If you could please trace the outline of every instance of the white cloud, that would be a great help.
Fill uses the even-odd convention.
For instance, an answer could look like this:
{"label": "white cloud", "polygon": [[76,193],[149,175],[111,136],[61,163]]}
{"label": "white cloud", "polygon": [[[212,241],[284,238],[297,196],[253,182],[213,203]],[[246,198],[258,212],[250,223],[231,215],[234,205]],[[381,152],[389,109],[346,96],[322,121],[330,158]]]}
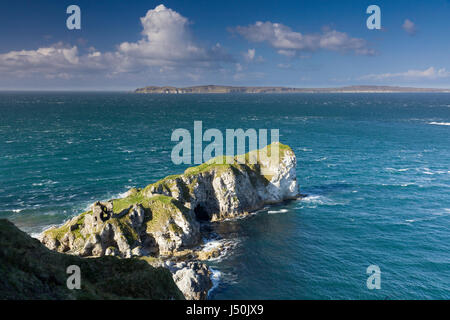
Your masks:
{"label": "white cloud", "polygon": [[412,20],[406,19],[403,24],[402,27],[404,31],[411,35],[415,35],[417,32],[417,30],[416,25],[411,21]]}
{"label": "white cloud", "polygon": [[276,51],[281,55],[283,55],[289,57],[293,57],[297,54],[295,50],[284,50],[283,49]]}
{"label": "white cloud", "polygon": [[277,66],[282,69],[288,69],[292,67],[292,66],[291,64],[279,63]]}
{"label": "white cloud", "polygon": [[188,61],[197,65],[207,65],[218,60],[225,60],[230,59],[224,52],[219,44],[209,49],[201,47],[194,42],[188,27],[189,23],[188,19],[161,4],[154,9],[147,12],[146,16],[141,18],[141,23],[143,27],[142,34],[143,38],[137,42],[133,43],[125,42],[119,45],[118,53],[128,59],[132,59],[134,63],[147,66],[174,65],[184,64]]}
{"label": "white cloud", "polygon": [[243,53],[244,60],[248,63],[254,62],[259,63],[261,63],[265,61],[265,59],[260,55],[256,55],[256,50],[254,49],[248,49],[247,51]]}
{"label": "white cloud", "polygon": [[292,56],[296,55],[299,51],[313,51],[321,49],[326,50],[344,52],[353,52],[360,55],[371,55],[376,54],[374,50],[369,48],[365,40],[358,38],[351,38],[348,34],[334,30],[325,29],[319,34],[304,34],[294,31],[289,27],[279,23],[273,23],[269,21],[265,22],[258,21],[254,24],[247,26],[238,26],[231,30],[237,32],[251,42],[268,42],[273,48],[278,49],[278,53],[283,55]]}
{"label": "white cloud", "polygon": [[0,72],[19,77],[42,76],[50,79],[59,77],[63,79],[94,74],[97,75],[101,74],[112,77],[125,73],[131,73],[147,75],[164,71],[164,76],[193,77],[198,77],[204,70],[218,69],[221,62],[232,62],[233,60],[218,43],[210,48],[202,47],[195,42],[190,32],[188,19],[161,4],[149,11],[140,19],[142,27],[142,38],[136,42],[124,42],[118,45],[116,51],[110,52],[103,52],[90,48],[81,53],[77,45],[71,46],[60,43],[32,50],[11,51],[0,55]]}
{"label": "white cloud", "polygon": [[14,76],[20,78],[36,76],[43,76],[48,79],[60,78],[65,79],[69,79],[82,74],[96,72],[107,69],[107,63],[113,59],[113,55],[110,53],[103,54],[97,51],[93,51],[85,55],[80,55],[78,47],[65,45],[61,43],[57,43],[47,47],[43,47],[33,50],[29,50],[11,51],[0,55],[0,72],[8,77]]}
{"label": "white cloud", "polygon": [[437,79],[450,77],[450,71],[448,71],[444,68],[436,69],[434,67],[430,67],[424,70],[409,70],[405,72],[395,73],[373,74],[366,75],[360,78],[360,80],[385,80],[394,79],[413,80],[417,80],[424,79],[433,80]]}
{"label": "white cloud", "polygon": [[247,49],[249,50],[245,53],[244,54],[245,59],[248,61],[253,61],[255,57],[256,51],[255,49]]}
{"label": "white cloud", "polygon": [[0,54],[0,69],[5,72],[9,69],[29,70],[35,68],[42,69],[50,65],[54,65],[62,67],[66,67],[79,63],[78,50],[77,46],[71,47],[65,47],[61,44],[57,44],[51,47],[43,47],[36,50],[30,50],[12,51],[4,54]]}

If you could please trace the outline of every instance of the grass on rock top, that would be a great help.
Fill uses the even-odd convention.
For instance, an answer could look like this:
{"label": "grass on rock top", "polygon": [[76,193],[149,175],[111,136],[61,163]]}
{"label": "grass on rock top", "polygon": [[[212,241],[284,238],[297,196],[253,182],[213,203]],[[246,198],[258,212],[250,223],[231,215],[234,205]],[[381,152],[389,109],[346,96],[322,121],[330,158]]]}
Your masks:
{"label": "grass on rock top", "polygon": [[[147,221],[148,230],[154,230],[158,226],[162,226],[163,222],[167,223],[167,219],[172,219],[171,214],[172,211],[179,211],[186,216],[185,211],[188,209],[172,197],[161,195],[157,195],[150,197],[145,196],[150,189],[162,187],[163,191],[169,193],[176,183],[185,202],[190,200],[193,189],[197,182],[194,176],[210,171],[215,170],[219,174],[228,170],[232,170],[236,176],[240,172],[247,172],[253,185],[262,182],[267,185],[273,176],[269,175],[261,175],[259,162],[261,153],[270,158],[273,143],[259,150],[253,150],[243,155],[240,159],[245,161],[238,161],[240,156],[218,156],[200,165],[186,169],[183,174],[173,175],[168,176],[154,183],[149,185],[142,190],[133,188],[127,197],[113,200],[113,211],[116,215],[120,213],[136,204],[141,204],[145,210],[151,210],[151,219]],[[73,224],[71,220],[59,228],[49,229],[46,233],[59,240],[68,232]],[[74,223],[80,225],[72,230],[74,236],[81,237],[80,228],[84,222],[84,216],[92,211],[82,213]],[[278,143],[279,153],[279,161],[281,161],[287,151],[293,151],[289,146]],[[128,215],[117,219],[120,226],[128,230],[129,221],[124,220]],[[186,184],[179,179],[183,177],[191,179],[190,184]],[[136,235],[131,233],[128,240],[132,242]],[[171,231],[176,231],[178,226],[170,226],[173,230]],[[249,159],[256,160],[256,164],[251,164]]]}

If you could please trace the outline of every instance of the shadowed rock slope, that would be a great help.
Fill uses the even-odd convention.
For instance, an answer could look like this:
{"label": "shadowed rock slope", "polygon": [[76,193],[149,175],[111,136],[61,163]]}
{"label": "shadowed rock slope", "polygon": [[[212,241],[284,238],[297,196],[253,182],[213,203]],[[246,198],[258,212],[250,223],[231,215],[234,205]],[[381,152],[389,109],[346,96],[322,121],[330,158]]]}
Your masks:
{"label": "shadowed rock slope", "polygon": [[[138,259],[119,259],[115,257],[106,257],[85,259],[75,256],[51,251],[36,240],[20,230],[7,220],[0,219],[0,281],[0,299],[184,299],[183,295],[176,286],[169,271],[164,268],[154,268],[146,262]],[[81,270],[81,290],[69,290],[66,285],[67,277],[66,270],[69,265],[78,265]]]}

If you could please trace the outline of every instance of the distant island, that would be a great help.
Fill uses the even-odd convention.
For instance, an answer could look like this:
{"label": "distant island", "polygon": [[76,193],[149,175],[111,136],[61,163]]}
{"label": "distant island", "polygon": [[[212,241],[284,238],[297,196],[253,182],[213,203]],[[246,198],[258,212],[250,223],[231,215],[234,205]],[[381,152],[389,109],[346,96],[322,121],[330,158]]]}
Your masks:
{"label": "distant island", "polygon": [[439,93],[450,93],[450,89],[426,88],[403,87],[395,86],[373,86],[365,85],[330,88],[301,88],[279,87],[255,87],[233,86],[211,85],[205,85],[203,86],[196,86],[180,88],[169,86],[148,86],[143,88],[139,88],[134,91],[135,93],[148,94],[173,94],[220,93],[302,93],[412,93],[416,92]]}

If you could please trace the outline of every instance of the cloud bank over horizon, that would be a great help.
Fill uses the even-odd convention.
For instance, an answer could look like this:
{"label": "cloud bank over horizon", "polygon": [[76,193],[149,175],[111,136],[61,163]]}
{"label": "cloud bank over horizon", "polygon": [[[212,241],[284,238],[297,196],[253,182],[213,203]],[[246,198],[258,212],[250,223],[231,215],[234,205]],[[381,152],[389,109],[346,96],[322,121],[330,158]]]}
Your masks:
{"label": "cloud bank over horizon", "polygon": [[409,70],[404,72],[375,74],[370,74],[360,77],[360,80],[384,80],[401,79],[409,81],[414,80],[420,80],[427,79],[431,80],[443,78],[450,78],[450,71],[448,71],[444,68],[437,69],[434,67],[430,67],[424,70]]}
{"label": "cloud bank over horizon", "polygon": [[[417,25],[410,19],[396,20],[397,33],[387,29],[380,31],[367,31],[363,23],[355,36],[355,30],[341,21],[341,27],[334,27],[334,21],[327,25],[320,22],[303,28],[291,23],[286,24],[269,19],[261,20],[251,18],[223,22],[220,28],[206,30],[206,26],[215,21],[204,15],[194,21],[173,9],[161,4],[147,11],[138,19],[140,30],[127,29],[116,43],[102,43],[101,35],[88,41],[78,37],[54,37],[45,33],[40,44],[23,49],[8,50],[7,44],[3,43],[3,49],[0,53],[0,88],[131,88],[148,85],[176,85],[180,86],[206,84],[289,86],[328,86],[362,84],[407,84],[444,86],[450,82],[450,66],[442,61],[435,61],[421,57],[414,59],[413,55],[420,51],[414,50],[407,51],[408,59],[397,53],[401,48],[396,42],[418,46],[425,36],[416,36],[418,30]],[[388,35],[394,37],[390,46],[382,46],[384,39]],[[53,44],[48,43],[49,39],[54,39]],[[366,18],[363,12],[361,22]],[[206,32],[210,37],[204,38]]]}
{"label": "cloud bank over horizon", "polygon": [[48,47],[42,47],[35,50],[29,50],[11,51],[0,55],[0,71],[4,74],[21,78],[37,76],[43,76],[48,79],[68,79],[90,75],[103,76],[110,78],[121,75],[152,73],[195,78],[195,72],[200,73],[203,69],[208,70],[220,68],[220,63],[233,61],[232,56],[226,53],[219,43],[210,48],[205,48],[196,44],[190,33],[188,19],[161,4],[149,11],[140,19],[142,27],[142,38],[136,42],[125,42],[118,44],[115,52],[101,52],[92,47],[85,53],[81,53],[77,45],[72,46],[59,42]]}

